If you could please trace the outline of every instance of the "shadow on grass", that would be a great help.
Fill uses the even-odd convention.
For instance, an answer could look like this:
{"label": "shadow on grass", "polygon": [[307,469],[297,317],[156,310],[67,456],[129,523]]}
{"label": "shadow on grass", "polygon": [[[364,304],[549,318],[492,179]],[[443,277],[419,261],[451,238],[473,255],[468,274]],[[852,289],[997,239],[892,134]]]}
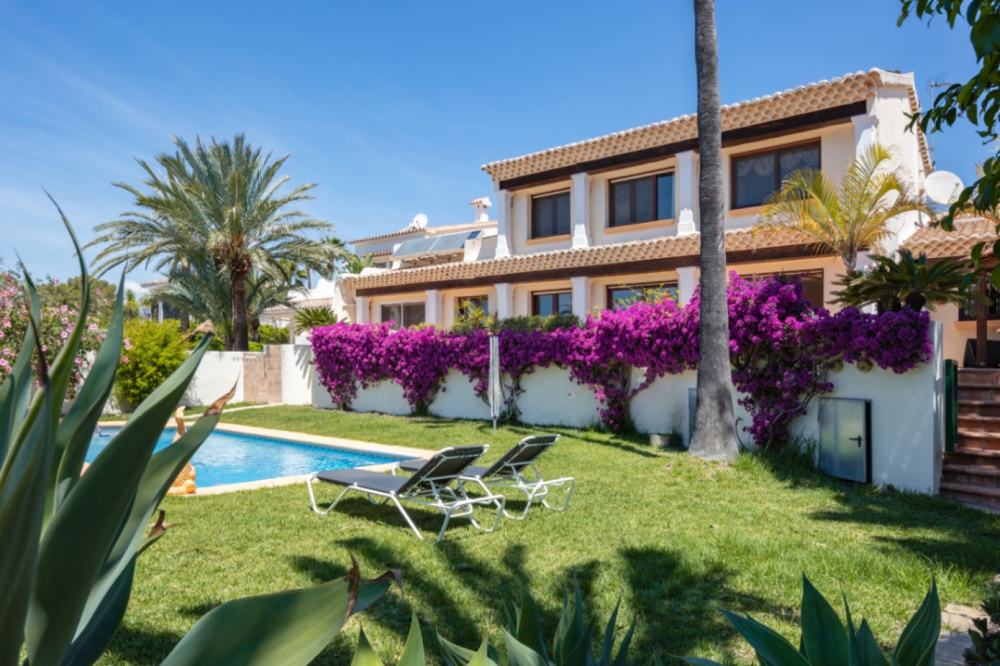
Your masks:
{"label": "shadow on grass", "polygon": [[736,573],[715,562],[696,570],[681,556],[681,551],[649,547],[620,549],[619,554],[625,563],[624,580],[627,587],[622,605],[625,620],[634,612],[637,625],[632,654],[648,663],[654,655],[670,663],[669,655],[685,655],[712,644],[730,661],[738,658],[732,647],[739,636],[718,609],[722,608],[742,612],[786,614],[788,609],[775,609],[759,597],[735,591],[730,582]]}
{"label": "shadow on grass", "polygon": [[149,666],[161,664],[170,652],[182,638],[181,634],[168,631],[158,631],[131,627],[123,623],[118,629],[104,654],[118,659],[123,662],[137,666]]}

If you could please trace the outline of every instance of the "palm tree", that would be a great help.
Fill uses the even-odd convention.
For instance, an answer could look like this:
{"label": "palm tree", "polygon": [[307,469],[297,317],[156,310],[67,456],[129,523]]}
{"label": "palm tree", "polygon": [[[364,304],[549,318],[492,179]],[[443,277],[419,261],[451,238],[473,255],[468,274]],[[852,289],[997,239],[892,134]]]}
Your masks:
{"label": "palm tree", "polygon": [[360,274],[365,268],[374,266],[374,261],[371,256],[358,257],[358,255],[348,253],[343,262],[340,268],[341,272],[349,274]]}
{"label": "palm tree", "polygon": [[840,256],[848,272],[855,269],[858,253],[866,250],[879,251],[891,233],[889,222],[901,214],[914,211],[934,215],[928,206],[917,196],[911,193],[899,171],[888,167],[891,157],[890,151],[878,144],[873,144],[849,166],[838,188],[830,177],[820,170],[806,168],[791,174],[784,180],[781,188],[765,201],[760,220],[753,228],[753,234],[759,234],[774,229],[792,229],[803,233],[820,246]]}
{"label": "palm tree", "polygon": [[739,455],[733,410],[728,318],[725,243],[723,208],[723,168],[721,150],[721,115],[718,73],[718,52],[714,0],[695,0],[695,43],[698,89],[697,126],[701,165],[699,177],[701,290],[700,295],[699,361],[697,376],[697,401],[693,432],[689,450],[692,455],[709,459],[733,460]]}
{"label": "palm tree", "polygon": [[167,282],[156,286],[151,293],[156,299],[188,313],[200,321],[211,320],[219,337],[226,350],[232,350],[234,341],[230,301],[231,285],[227,270],[219,269],[208,252],[203,251],[190,257],[187,268],[176,268],[170,271]]}
{"label": "palm tree", "polygon": [[341,239],[335,236],[328,236],[323,239],[329,248],[326,263],[326,275],[332,280],[339,267],[343,266],[344,262],[355,256],[346,249],[346,243]]}
{"label": "palm tree", "polygon": [[128,319],[133,319],[139,315],[139,304],[134,291],[131,289],[126,289],[124,298],[123,311],[124,317]]}
{"label": "palm tree", "polygon": [[250,338],[255,342],[259,342],[260,317],[266,309],[276,306],[283,306],[294,307],[291,297],[293,293],[303,293],[305,289],[301,282],[280,282],[272,279],[260,272],[255,272],[247,275],[247,311],[250,322]]}
{"label": "palm tree", "polygon": [[306,232],[329,230],[332,226],[291,207],[298,202],[311,199],[312,184],[301,185],[284,194],[278,192],[290,178],[278,175],[288,156],[275,160],[250,145],[241,133],[230,142],[203,144],[199,138],[193,147],[175,137],[177,153],[157,155],[155,162],[162,171],[162,175],[140,160],[147,177],[141,182],[151,191],[147,193],[124,183],[115,184],[134,195],[137,210],[95,228],[102,234],[88,245],[108,244],[96,257],[98,273],[123,263],[128,268],[153,262],[158,269],[172,267],[207,249],[217,269],[228,271],[235,350],[248,350],[247,277],[254,269],[273,276],[281,275],[280,261],[286,259],[310,268],[321,269],[330,250],[326,242],[306,237]]}
{"label": "palm tree", "polygon": [[837,302],[847,306],[858,307],[872,303],[876,304],[880,311],[900,311],[904,306],[916,311],[926,308],[933,310],[936,304],[952,304],[964,309],[978,299],[972,292],[977,276],[971,261],[947,257],[929,266],[926,255],[921,254],[915,259],[911,251],[902,249],[898,260],[885,256],[874,256],[874,265],[868,269],[857,270],[849,273],[836,283],[845,289],[835,293]]}

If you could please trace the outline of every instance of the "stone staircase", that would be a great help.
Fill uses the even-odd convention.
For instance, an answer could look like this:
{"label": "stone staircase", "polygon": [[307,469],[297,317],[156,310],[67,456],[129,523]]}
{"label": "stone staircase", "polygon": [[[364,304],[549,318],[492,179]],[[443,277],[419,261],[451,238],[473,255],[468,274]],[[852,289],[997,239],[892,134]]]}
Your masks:
{"label": "stone staircase", "polygon": [[945,453],[940,490],[940,494],[964,503],[1000,512],[1000,369],[960,369],[958,381],[958,438],[954,451]]}

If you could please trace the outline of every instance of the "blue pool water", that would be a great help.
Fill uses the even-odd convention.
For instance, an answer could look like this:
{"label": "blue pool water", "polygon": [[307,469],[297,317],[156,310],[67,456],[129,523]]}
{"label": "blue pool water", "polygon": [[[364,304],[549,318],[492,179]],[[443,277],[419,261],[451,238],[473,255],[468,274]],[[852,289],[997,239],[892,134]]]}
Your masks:
{"label": "blue pool water", "polygon": [[[307,445],[279,439],[216,431],[212,433],[193,456],[192,462],[196,472],[196,483],[199,488],[305,474],[314,472],[396,462],[398,458],[334,448]],[[102,428],[101,433],[95,433],[86,458],[88,463],[93,461],[117,433],[119,429]],[[176,431],[172,428],[164,431],[156,446],[157,451],[168,446],[173,440]]]}

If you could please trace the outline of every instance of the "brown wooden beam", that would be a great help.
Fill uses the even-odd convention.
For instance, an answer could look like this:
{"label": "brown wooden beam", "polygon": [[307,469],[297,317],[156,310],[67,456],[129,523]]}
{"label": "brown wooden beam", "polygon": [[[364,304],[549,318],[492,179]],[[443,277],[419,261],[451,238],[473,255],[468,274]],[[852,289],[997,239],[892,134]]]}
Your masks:
{"label": "brown wooden beam", "polygon": [[[697,138],[575,164],[528,175],[499,181],[500,189],[514,190],[568,179],[575,173],[594,173],[624,166],[632,166],[664,159],[685,151],[697,149]],[[723,147],[729,147],[755,141],[764,140],[849,122],[851,117],[867,113],[867,102],[862,101],[789,117],[783,119],[723,132]]]}
{"label": "brown wooden beam", "polygon": [[[473,287],[491,286],[497,283],[516,283],[567,280],[573,277],[593,277],[624,276],[674,270],[678,268],[699,265],[699,255],[689,255],[631,262],[624,264],[605,264],[572,268],[535,271],[461,279],[430,281],[394,286],[357,289],[355,295],[367,297],[431,290],[455,289]],[[734,265],[764,261],[823,256],[833,256],[811,245],[797,245],[727,252],[727,264]]]}

